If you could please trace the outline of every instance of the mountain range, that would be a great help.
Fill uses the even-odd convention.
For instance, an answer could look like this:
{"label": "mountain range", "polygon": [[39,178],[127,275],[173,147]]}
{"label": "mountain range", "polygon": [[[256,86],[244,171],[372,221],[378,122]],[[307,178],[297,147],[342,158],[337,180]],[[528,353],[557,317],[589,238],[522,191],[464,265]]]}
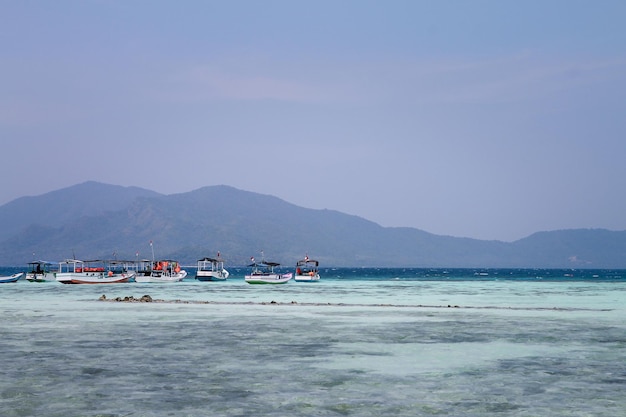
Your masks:
{"label": "mountain range", "polygon": [[229,265],[246,265],[252,256],[290,266],[306,255],[319,261],[324,266],[374,267],[559,268],[626,268],[626,231],[611,231],[603,229],[579,229],[539,232],[513,242],[492,241],[436,235],[410,227],[384,227],[360,217],[326,209],[319,210],[300,207],[273,196],[246,191],[223,185],[204,187],[190,192],[166,195],[136,187],[124,187],[91,181],[37,196],[22,197],[0,206],[0,265],[19,266],[35,259],[57,261],[68,258],[87,259],[121,259],[152,258],[175,259],[187,265],[195,265],[197,259],[221,253]]}

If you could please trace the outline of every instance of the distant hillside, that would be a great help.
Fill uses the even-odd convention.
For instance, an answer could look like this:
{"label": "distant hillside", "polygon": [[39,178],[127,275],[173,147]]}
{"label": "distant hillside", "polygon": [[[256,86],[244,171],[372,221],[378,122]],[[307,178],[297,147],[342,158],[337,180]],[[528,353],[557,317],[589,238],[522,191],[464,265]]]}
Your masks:
{"label": "distant hillside", "polygon": [[56,261],[74,256],[80,259],[116,257],[120,259],[151,258],[150,240],[156,257],[175,258],[188,265],[194,265],[197,259],[220,251],[230,265],[246,265],[251,256],[259,257],[263,249],[266,259],[290,265],[307,254],[320,260],[324,266],[480,267],[626,268],[626,233],[603,230],[571,230],[551,232],[541,232],[512,243],[434,235],[414,228],[386,228],[365,219],[331,210],[316,210],[299,207],[274,197],[240,190],[227,186],[210,186],[186,193],[165,195],[134,187],[123,187],[88,182],[39,196],[21,198],[0,207],[0,225],[5,231],[0,242],[0,265],[22,265],[35,258]]}
{"label": "distant hillside", "polygon": [[511,244],[512,249],[511,260],[518,259],[518,262],[531,262],[535,264],[551,267],[594,268],[598,267],[615,268],[626,268],[626,231],[612,231],[601,229],[578,229],[576,230],[565,230],[546,232],[539,232]]}
{"label": "distant hillside", "polygon": [[135,187],[124,187],[99,183],[90,181],[71,187],[51,192],[38,196],[21,197],[0,207],[0,228],[3,232],[2,236],[8,237],[35,223],[40,225],[51,226],[59,226],[73,221],[80,217],[100,215],[108,211],[119,211],[119,204],[125,204],[139,197],[155,197],[161,195],[155,192]]}

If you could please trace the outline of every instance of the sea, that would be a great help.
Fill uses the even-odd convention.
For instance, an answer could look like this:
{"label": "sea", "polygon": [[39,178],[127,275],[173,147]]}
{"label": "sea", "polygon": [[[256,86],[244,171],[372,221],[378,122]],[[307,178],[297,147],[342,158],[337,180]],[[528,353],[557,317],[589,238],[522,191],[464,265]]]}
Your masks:
{"label": "sea", "polygon": [[[232,268],[227,282],[197,282],[192,268],[184,281],[172,284],[66,285],[54,282],[0,284],[0,416],[24,416],[247,416],[626,416],[626,270],[321,268],[321,281],[313,283],[290,282],[283,285],[251,285],[244,282],[245,268]],[[26,268],[0,268],[0,276]],[[148,294],[153,302],[135,301]]]}

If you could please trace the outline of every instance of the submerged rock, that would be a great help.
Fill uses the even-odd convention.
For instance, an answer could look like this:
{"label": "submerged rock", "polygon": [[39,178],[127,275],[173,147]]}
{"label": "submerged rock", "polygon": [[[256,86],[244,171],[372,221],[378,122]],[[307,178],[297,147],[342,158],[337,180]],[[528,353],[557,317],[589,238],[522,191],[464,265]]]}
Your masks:
{"label": "submerged rock", "polygon": [[113,299],[107,299],[106,295],[102,295],[99,299],[101,301],[105,301],[126,302],[154,302],[155,300],[149,295],[143,295],[143,296],[139,298],[135,298],[134,296],[117,297]]}

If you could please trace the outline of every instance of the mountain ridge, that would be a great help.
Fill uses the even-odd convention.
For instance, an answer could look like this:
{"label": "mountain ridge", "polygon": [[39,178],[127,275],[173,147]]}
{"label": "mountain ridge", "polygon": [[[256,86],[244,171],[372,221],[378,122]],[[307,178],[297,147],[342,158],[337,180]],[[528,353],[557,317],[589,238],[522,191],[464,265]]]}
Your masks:
{"label": "mountain ridge", "polygon": [[116,257],[120,259],[151,258],[150,240],[157,258],[170,257],[192,265],[198,259],[220,252],[231,265],[245,265],[251,256],[259,257],[262,250],[267,258],[289,266],[307,253],[327,266],[407,267],[602,268],[626,268],[626,231],[611,231],[604,229],[573,229],[539,232],[513,242],[435,235],[422,230],[408,227],[384,227],[367,219],[333,210],[303,208],[274,196],[245,191],[226,185],[205,186],[189,192],[166,195],[137,187],[125,187],[90,181],[36,196],[21,197],[0,207],[0,226],[5,232],[0,240],[0,265],[22,265],[36,258],[59,260],[75,256],[80,259]]}

